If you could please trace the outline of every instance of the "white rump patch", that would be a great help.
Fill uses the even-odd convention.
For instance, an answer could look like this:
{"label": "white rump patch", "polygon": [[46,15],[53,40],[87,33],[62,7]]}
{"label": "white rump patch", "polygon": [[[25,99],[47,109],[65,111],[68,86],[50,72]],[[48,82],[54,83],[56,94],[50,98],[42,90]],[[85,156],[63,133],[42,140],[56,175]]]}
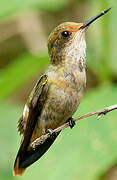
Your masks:
{"label": "white rump patch", "polygon": [[29,115],[29,109],[27,105],[25,105],[23,113],[23,117],[24,119],[27,115],[28,113]]}

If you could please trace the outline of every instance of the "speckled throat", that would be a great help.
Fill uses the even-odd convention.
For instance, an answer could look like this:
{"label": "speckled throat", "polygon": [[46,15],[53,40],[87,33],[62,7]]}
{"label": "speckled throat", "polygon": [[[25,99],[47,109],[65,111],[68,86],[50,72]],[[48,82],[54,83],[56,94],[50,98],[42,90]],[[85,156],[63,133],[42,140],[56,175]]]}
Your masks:
{"label": "speckled throat", "polygon": [[69,68],[67,69],[72,68],[72,71],[77,68],[80,70],[78,71],[83,71],[84,67],[85,69],[85,65],[86,49],[85,33],[85,30],[79,30],[79,31],[75,33],[74,37],[68,42],[66,47],[65,48],[65,62],[64,60],[65,67]]}

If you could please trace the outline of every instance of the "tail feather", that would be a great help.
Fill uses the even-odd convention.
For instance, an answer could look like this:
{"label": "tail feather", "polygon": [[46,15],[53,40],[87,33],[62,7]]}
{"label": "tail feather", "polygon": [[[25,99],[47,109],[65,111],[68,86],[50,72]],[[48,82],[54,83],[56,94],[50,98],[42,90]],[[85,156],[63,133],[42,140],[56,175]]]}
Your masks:
{"label": "tail feather", "polygon": [[14,165],[13,175],[15,176],[16,175],[22,175],[27,167],[34,163],[36,161],[46,152],[53,143],[58,135],[59,135],[60,131],[53,139],[49,138],[47,138],[47,139],[44,143],[40,145],[34,150],[33,149],[28,151],[27,150],[25,154],[22,158],[22,144],[18,152]]}
{"label": "tail feather", "polygon": [[19,168],[19,157],[17,157],[15,163],[15,165],[13,171],[13,176],[20,175],[22,175],[24,173],[25,169],[26,168]]}

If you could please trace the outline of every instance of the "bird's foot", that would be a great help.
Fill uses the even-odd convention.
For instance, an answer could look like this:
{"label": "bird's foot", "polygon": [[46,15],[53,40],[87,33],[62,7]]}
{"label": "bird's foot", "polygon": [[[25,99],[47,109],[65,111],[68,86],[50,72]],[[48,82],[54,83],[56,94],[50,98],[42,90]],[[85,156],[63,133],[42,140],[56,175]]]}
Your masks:
{"label": "bird's foot", "polygon": [[56,134],[52,129],[48,129],[47,128],[46,133],[49,133],[51,139],[55,139],[56,135]]}
{"label": "bird's foot", "polygon": [[72,117],[68,119],[68,121],[70,128],[73,128],[75,125],[76,124],[73,118]]}

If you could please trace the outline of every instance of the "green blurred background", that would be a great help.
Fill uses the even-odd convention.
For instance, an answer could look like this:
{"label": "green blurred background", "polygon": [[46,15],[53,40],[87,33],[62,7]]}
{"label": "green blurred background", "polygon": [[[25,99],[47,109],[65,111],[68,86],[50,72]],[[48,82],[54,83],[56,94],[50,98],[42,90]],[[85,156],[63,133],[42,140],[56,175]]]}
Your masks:
{"label": "green blurred background", "polygon": [[41,159],[28,168],[22,177],[13,177],[12,172],[14,160],[20,144],[20,137],[16,129],[18,120],[22,113],[25,102],[32,88],[37,80],[44,71],[48,63],[48,57],[46,44],[48,36],[52,29],[60,23],[67,21],[83,22],[98,13],[102,10],[112,6],[112,9],[109,13],[99,19],[91,25],[87,32],[87,87],[82,101],[78,110],[74,116],[77,116],[86,112],[98,109],[117,103],[117,0],[24,0],[5,0],[0,2],[0,120],[0,180],[9,180],[13,179],[30,180],[34,179],[53,180],[57,180],[61,179],[66,180],[117,180],[117,111],[114,111],[108,114],[98,121],[96,120],[96,116],[91,117],[81,121],[71,130],[68,128],[63,131],[49,150]]}

